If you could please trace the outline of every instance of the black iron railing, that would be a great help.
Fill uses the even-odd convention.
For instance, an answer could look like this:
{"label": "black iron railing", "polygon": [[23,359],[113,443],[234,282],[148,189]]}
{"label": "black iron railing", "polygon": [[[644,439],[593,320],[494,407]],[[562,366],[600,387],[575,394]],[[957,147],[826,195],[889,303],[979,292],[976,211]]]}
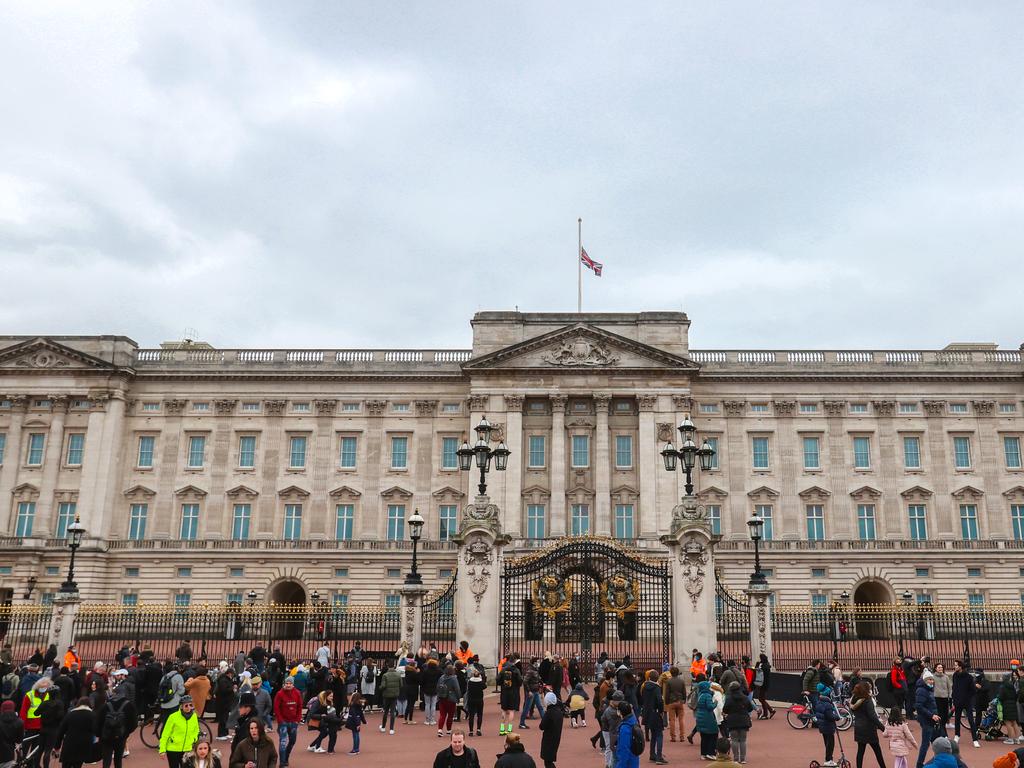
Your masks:
{"label": "black iron railing", "polygon": [[452,575],[450,582],[438,592],[427,596],[422,606],[422,613],[421,626],[423,642],[428,644],[432,642],[443,648],[445,644],[452,644],[456,639],[456,630],[457,620],[455,599],[457,572]]}

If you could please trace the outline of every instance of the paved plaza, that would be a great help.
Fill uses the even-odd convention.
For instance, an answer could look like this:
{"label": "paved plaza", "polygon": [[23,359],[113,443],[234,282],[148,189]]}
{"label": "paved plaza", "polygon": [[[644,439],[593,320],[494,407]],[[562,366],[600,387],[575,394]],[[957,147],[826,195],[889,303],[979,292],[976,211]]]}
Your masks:
{"label": "paved plaza", "polygon": [[[360,756],[350,756],[351,734],[347,731],[340,731],[336,754],[310,754],[305,749],[314,734],[300,730],[299,742],[291,758],[292,768],[312,768],[345,764],[394,768],[415,768],[432,765],[435,753],[448,744],[448,739],[437,738],[435,728],[421,724],[405,725],[399,721],[394,736],[379,733],[379,714],[371,713],[361,735],[362,743]],[[816,731],[796,731],[787,725],[784,711],[781,707],[775,718],[766,722],[755,722],[749,736],[748,765],[788,768],[808,765],[812,758],[824,762],[820,737]],[[572,730],[566,721],[557,765],[561,768],[582,766],[603,767],[599,753],[590,747],[589,738],[596,730],[594,719],[590,718],[586,729]],[[492,767],[504,740],[497,734],[499,713],[496,697],[489,696],[485,705],[484,736],[470,738],[467,743],[480,753],[482,768]],[[978,750],[966,743],[962,757],[970,768],[988,768],[995,758],[1011,749],[1000,742],[983,742]],[[666,734],[665,756],[671,765],[702,766],[697,745],[669,742]],[[147,749],[134,733],[130,745],[131,755],[125,762],[125,768],[156,768],[167,764],[158,759],[156,751]],[[538,728],[539,720],[530,720],[528,730],[520,732],[528,752],[540,768],[543,764],[539,757],[541,733]],[[840,736],[852,763],[856,752],[852,730]],[[865,766],[875,766],[870,753],[865,759]],[[226,749],[227,742],[215,742],[215,748]],[[687,711],[687,728],[692,727],[693,719]],[[222,754],[222,767],[227,768],[227,754]],[[887,766],[891,768],[892,762],[886,750]],[[915,723],[912,727],[916,737],[920,731]],[[651,764],[643,757],[640,765]]]}

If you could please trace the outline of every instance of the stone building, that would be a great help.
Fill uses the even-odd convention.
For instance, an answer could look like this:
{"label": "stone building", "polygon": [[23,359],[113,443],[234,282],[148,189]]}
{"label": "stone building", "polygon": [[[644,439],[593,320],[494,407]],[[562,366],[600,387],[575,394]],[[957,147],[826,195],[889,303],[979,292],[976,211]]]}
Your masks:
{"label": "stone building", "polygon": [[68,557],[60,536],[76,514],[88,530],[76,574],[86,600],[195,603],[238,600],[251,589],[266,601],[305,602],[314,589],[337,604],[398,602],[411,554],[406,521],[415,508],[426,518],[421,565],[427,586],[441,586],[456,568],[455,534],[463,505],[472,500],[478,476],[459,471],[455,451],[485,414],[513,451],[507,471],[488,474],[489,496],[500,507],[511,553],[581,533],[618,537],[657,556],[682,492],[682,473],[666,473],[659,452],[688,412],[716,451],[713,469],[695,474],[696,490],[720,538],[715,562],[725,585],[742,588],[753,563],[746,522],[755,508],[767,522],[763,556],[776,603],[826,604],[847,591],[854,602],[890,602],[909,589],[919,600],[1019,603],[1024,597],[1024,481],[1022,470],[1024,375],[1020,352],[985,344],[953,344],[935,351],[691,351],[688,318],[683,313],[587,314],[480,312],[472,319],[472,350],[219,349],[192,341],[143,350],[126,337],[0,337],[0,598],[22,602],[30,576],[37,580],[32,600],[49,599],[65,576]]}

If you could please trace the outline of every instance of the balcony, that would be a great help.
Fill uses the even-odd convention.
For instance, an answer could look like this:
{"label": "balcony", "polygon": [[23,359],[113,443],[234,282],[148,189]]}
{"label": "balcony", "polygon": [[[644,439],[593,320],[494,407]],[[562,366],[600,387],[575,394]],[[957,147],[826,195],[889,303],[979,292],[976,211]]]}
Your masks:
{"label": "balcony", "polygon": [[215,370],[219,372],[235,370],[248,373],[284,371],[328,372],[395,371],[413,368],[459,373],[461,363],[468,361],[472,355],[470,350],[411,350],[337,349],[217,349],[201,348],[164,349],[136,349],[135,368],[141,372],[165,372],[179,370]]}
{"label": "balcony", "polygon": [[[778,540],[762,541],[759,548],[763,552],[843,551],[914,551],[931,550],[935,551],[990,550],[1024,550],[1024,541],[995,539],[967,540],[951,539],[907,540],[903,539],[855,540],[839,540],[831,539],[822,541],[792,540]],[[716,552],[754,552],[753,542],[747,539],[721,540],[715,547]]]}
{"label": "balcony", "polygon": [[[167,539],[146,539],[141,541],[129,540],[112,540],[105,543],[108,551],[123,550],[213,550],[310,551],[412,551],[412,541],[364,540],[282,540],[278,539],[266,540],[253,539],[241,540],[200,539],[192,540]],[[457,551],[457,545],[453,542],[420,540],[419,551]]]}

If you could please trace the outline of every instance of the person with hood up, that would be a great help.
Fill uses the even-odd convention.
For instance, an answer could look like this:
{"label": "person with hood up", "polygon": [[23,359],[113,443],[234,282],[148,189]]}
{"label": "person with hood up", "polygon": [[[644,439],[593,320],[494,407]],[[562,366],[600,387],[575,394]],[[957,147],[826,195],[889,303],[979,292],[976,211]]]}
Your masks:
{"label": "person with hood up", "polygon": [[619,709],[619,704],[623,702],[623,694],[619,691],[614,691],[607,699],[607,703],[600,717],[600,721],[604,746],[605,768],[612,768],[614,764],[619,727],[622,719]]}
{"label": "person with hood up", "polygon": [[365,701],[367,710],[372,709],[376,699],[377,675],[377,670],[373,657],[367,657],[359,672],[359,689],[362,696]]}
{"label": "person with hood up", "polygon": [[818,696],[814,710],[818,729],[823,741],[825,752],[825,761],[822,765],[828,768],[833,768],[837,765],[833,758],[835,745],[835,738],[837,730],[837,724],[839,717],[837,709],[831,698],[831,688],[823,683],[818,683],[816,692]]}
{"label": "person with hood up", "polygon": [[724,717],[724,725],[730,740],[733,760],[742,764],[746,763],[747,755],[747,737],[752,724],[750,713],[754,710],[754,705],[738,681],[732,681],[729,686],[722,709]]}
{"label": "person with hood up", "polygon": [[917,768],[922,768],[927,755],[928,748],[934,737],[939,719],[934,694],[934,678],[931,672],[924,671],[918,681],[915,691],[913,708],[916,712],[916,716],[921,729],[921,742],[916,764]]}
{"label": "person with hood up", "polygon": [[540,756],[544,763],[545,768],[556,768],[557,753],[560,745],[564,720],[564,711],[553,692],[548,692],[545,696],[545,712],[539,726],[542,733]]}
{"label": "person with hood up", "polygon": [[498,755],[494,768],[536,768],[535,762],[531,756],[526,753],[525,747],[522,743],[519,734],[510,733],[505,736],[504,752]]}
{"label": "person with hood up", "polygon": [[587,727],[586,716],[586,704],[589,700],[589,696],[584,689],[582,682],[577,682],[569,697],[570,728]]}
{"label": "person with hood up", "polygon": [[486,674],[482,666],[478,662],[468,667],[467,688],[465,698],[465,710],[467,714],[467,729],[469,734],[482,735],[482,720],[484,705],[484,695],[487,684]]}
{"label": "person with hood up", "polygon": [[497,683],[499,690],[501,713],[501,719],[499,729],[499,735],[512,732],[514,719],[520,708],[520,692],[522,685],[522,676],[517,665],[519,658],[517,654],[511,654],[506,661],[497,677]]}
{"label": "person with hood up", "polygon": [[15,710],[14,701],[6,700],[0,706],[0,766],[14,765],[16,747],[24,739],[24,725]]}
{"label": "person with hood up", "polygon": [[[121,768],[128,738],[138,725],[138,713],[134,701],[134,693],[130,688],[130,683],[126,681],[115,685],[109,697],[96,711],[97,734],[99,738],[100,755],[103,762],[103,768],[110,768],[112,762],[116,768]],[[119,674],[124,670],[117,670],[112,679],[125,678]]]}
{"label": "person with hood up", "polygon": [[712,760],[715,756],[717,740],[719,736],[719,726],[716,714],[717,706],[710,682],[702,679],[697,685],[697,699],[695,712],[696,726],[700,736],[700,753],[703,759]]}
{"label": "person with hood up", "polygon": [[618,703],[618,709],[621,720],[615,740],[614,764],[615,768],[639,768],[639,755],[632,754],[632,728],[638,724],[632,706],[627,702],[623,701]]}
{"label": "person with hood up", "polygon": [[861,768],[867,747],[871,747],[880,768],[885,768],[885,764],[878,738],[878,733],[883,732],[885,728],[877,714],[871,695],[871,687],[869,682],[863,681],[858,683],[852,691],[850,708],[854,718],[854,739],[858,746],[857,757],[857,767]]}
{"label": "person with hood up", "polygon": [[933,760],[924,765],[924,768],[961,768],[962,763],[953,753],[953,746],[949,739],[945,737],[938,737],[930,744],[934,754]]}

